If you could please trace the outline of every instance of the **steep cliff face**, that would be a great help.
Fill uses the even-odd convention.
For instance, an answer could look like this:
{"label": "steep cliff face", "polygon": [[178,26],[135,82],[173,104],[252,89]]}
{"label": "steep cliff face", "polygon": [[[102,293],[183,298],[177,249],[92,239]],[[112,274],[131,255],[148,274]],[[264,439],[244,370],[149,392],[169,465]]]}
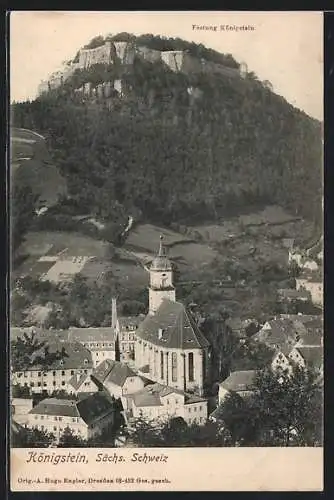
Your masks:
{"label": "steep cliff face", "polygon": [[59,87],[70,78],[78,70],[84,70],[96,65],[105,65],[107,66],[119,64],[124,66],[133,65],[136,58],[152,63],[162,61],[168,68],[174,72],[182,72],[187,74],[194,73],[219,73],[231,77],[245,77],[247,72],[244,65],[238,68],[232,67],[202,58],[195,57],[185,50],[156,50],[132,41],[115,41],[107,40],[97,47],[79,49],[78,60],[66,66],[63,71],[52,74],[47,82],[43,81],[40,85],[38,91],[40,95],[48,91]]}

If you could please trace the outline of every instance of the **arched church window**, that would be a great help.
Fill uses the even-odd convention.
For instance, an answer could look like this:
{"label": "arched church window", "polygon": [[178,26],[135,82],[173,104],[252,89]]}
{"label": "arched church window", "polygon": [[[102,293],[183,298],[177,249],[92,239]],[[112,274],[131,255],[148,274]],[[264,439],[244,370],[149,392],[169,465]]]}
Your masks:
{"label": "arched church window", "polygon": [[175,382],[177,381],[177,353],[173,352],[172,355],[172,381]]}
{"label": "arched church window", "polygon": [[188,358],[188,377],[189,381],[194,381],[194,357],[193,353],[189,353]]}
{"label": "arched church window", "polygon": [[160,353],[160,378],[163,379],[164,377],[164,354],[162,350]]}

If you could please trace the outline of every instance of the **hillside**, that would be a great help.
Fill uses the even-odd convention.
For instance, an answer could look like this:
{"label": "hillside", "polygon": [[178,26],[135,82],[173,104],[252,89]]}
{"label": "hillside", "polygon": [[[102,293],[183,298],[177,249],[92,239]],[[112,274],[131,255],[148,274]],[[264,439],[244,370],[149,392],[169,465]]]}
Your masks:
{"label": "hillside", "polygon": [[29,187],[38,198],[39,205],[53,206],[57,201],[59,196],[66,193],[66,184],[65,180],[59,173],[57,168],[52,162],[44,137],[30,130],[22,129],[12,128],[11,133],[11,165],[12,183],[15,188],[20,188]]}
{"label": "hillside", "polygon": [[[135,54],[133,60],[99,63],[79,68],[59,86],[44,93],[34,101],[13,105],[14,126],[37,130],[47,139],[52,160],[66,179],[71,197],[82,210],[102,219],[113,220],[119,211],[141,213],[145,220],[165,224],[187,218],[189,223],[204,219],[216,219],[231,211],[252,204],[278,203],[295,215],[300,215],[320,224],[321,216],[321,163],[322,159],[321,124],[292,106],[249,73],[243,78],[227,71],[216,71],[216,63],[236,72],[239,65],[231,55],[219,54],[196,44],[146,35],[140,39],[124,33],[112,38],[123,40],[158,51],[184,51],[191,54],[191,61],[205,60],[204,69],[177,71],[160,59],[152,62]],[[84,48],[87,60],[87,51],[96,50],[107,41],[95,39]],[[89,52],[90,61],[95,61]]]}

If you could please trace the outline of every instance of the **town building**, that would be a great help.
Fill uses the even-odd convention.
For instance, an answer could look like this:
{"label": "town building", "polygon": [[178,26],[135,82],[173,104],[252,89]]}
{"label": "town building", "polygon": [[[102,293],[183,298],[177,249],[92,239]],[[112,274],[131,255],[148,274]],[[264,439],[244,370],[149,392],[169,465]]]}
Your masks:
{"label": "town building", "polygon": [[93,381],[90,374],[84,374],[86,373],[81,374],[77,373],[72,376],[66,385],[64,389],[68,394],[78,397],[82,397],[80,396],[94,393],[99,391],[97,385]]}
{"label": "town building", "polygon": [[25,424],[27,419],[27,415],[33,407],[33,399],[30,397],[20,398],[11,398],[11,416],[12,420],[21,425]]}
{"label": "town building", "polygon": [[44,391],[51,393],[56,390],[65,390],[68,383],[73,375],[91,374],[93,369],[92,357],[89,350],[79,343],[58,342],[54,342],[50,342],[31,357],[26,366],[13,372],[12,379],[13,385],[18,385],[22,387],[29,387],[32,393],[41,393]]}
{"label": "town building", "polygon": [[242,370],[232,372],[226,379],[219,384],[218,400],[219,404],[222,404],[228,395],[236,394],[238,397],[244,398],[253,394],[255,390],[255,385],[257,373],[255,370]]}
{"label": "town building", "polygon": [[130,422],[132,418],[143,418],[148,421],[167,420],[178,417],[181,417],[188,425],[195,424],[203,425],[207,421],[208,413],[208,404],[207,400],[196,395],[192,394],[188,394],[180,390],[156,383],[148,385],[140,391],[127,396],[128,401],[127,405],[128,409],[127,413]]}
{"label": "town building", "polygon": [[310,292],[306,290],[284,289],[280,289],[276,292],[278,293],[278,297],[281,302],[286,303],[304,302],[304,303],[312,301],[312,297]]}
{"label": "town building", "polygon": [[323,281],[322,277],[321,272],[317,271],[313,272],[308,270],[304,270],[296,279],[296,290],[304,290],[309,291],[311,295],[312,301],[315,305],[322,307],[323,305]]}
{"label": "town building", "polygon": [[106,395],[100,391],[81,400],[77,400],[50,398],[44,399],[39,403],[28,413],[25,425],[27,428],[36,429],[53,434],[57,442],[67,427],[70,429],[74,435],[86,440],[100,435],[106,430],[111,428],[115,422],[116,404]]}
{"label": "town building", "polygon": [[193,318],[182,303],[176,301],[172,267],[161,237],[159,250],[150,267],[149,312],[136,331],[135,336],[135,368],[146,377],[162,385],[169,386],[184,392],[194,392],[202,396],[204,392],[205,385],[209,378],[210,350],[210,344],[199,329]]}
{"label": "town building", "polygon": [[90,351],[94,368],[100,364],[104,359],[116,359],[116,352],[117,348],[116,341],[116,334],[115,329],[112,324],[110,327],[82,328],[71,327],[68,331],[68,342],[79,342]]}
{"label": "town building", "polygon": [[139,375],[130,368],[127,364],[111,360],[105,360],[94,370],[91,376],[92,380],[100,390],[106,390],[117,399],[120,398],[126,410],[127,400],[123,398],[128,395],[138,391],[144,388],[145,382]]}

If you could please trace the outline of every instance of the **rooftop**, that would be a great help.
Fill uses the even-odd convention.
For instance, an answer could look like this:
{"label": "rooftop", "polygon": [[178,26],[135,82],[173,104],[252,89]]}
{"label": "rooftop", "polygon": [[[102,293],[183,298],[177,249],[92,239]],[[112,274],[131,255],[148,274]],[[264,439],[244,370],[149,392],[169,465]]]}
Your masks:
{"label": "rooftop", "polygon": [[312,367],[318,369],[322,367],[323,365],[323,361],[324,357],[323,348],[320,346],[302,346],[297,348],[298,351],[301,355],[305,361],[307,367]]}
{"label": "rooftop", "polygon": [[207,400],[200,397],[192,394],[186,393],[180,390],[167,386],[156,383],[145,386],[145,388],[137,392],[130,395],[129,396],[137,407],[159,406],[163,405],[162,399],[172,394],[176,394],[182,396],[183,400],[183,404],[190,404],[200,402],[204,402]]}
{"label": "rooftop", "polygon": [[116,361],[110,359],[106,359],[96,367],[92,374],[92,377],[102,384],[107,383],[112,383],[118,386],[122,387],[127,379],[128,378],[137,376],[137,374],[126,364]]}
{"label": "rooftop", "polygon": [[[26,366],[25,370],[59,370],[93,368],[91,352],[78,342],[63,342],[55,341],[53,342],[48,342],[39,350],[34,353],[31,357],[30,363]],[[50,359],[45,365],[43,361],[50,355]]]}
{"label": "rooftop", "polygon": [[236,371],[231,373],[225,380],[221,382],[220,386],[229,391],[235,392],[244,391],[250,391],[255,389],[255,385],[257,374],[256,370],[246,370],[242,371]]}
{"label": "rooftop", "polygon": [[69,341],[75,341],[83,343],[88,342],[108,342],[115,343],[115,333],[112,327],[83,328],[71,327],[68,332],[68,337]]}
{"label": "rooftop", "polygon": [[[154,315],[147,315],[137,330],[137,334],[142,340],[147,341],[155,345],[171,348],[180,348],[185,349],[209,347],[209,343],[205,337],[198,328],[190,314],[183,304],[164,299],[159,308]],[[161,339],[159,337],[159,331],[162,331]]]}
{"label": "rooftop", "polygon": [[58,416],[81,417],[88,426],[95,420],[108,413],[114,410],[114,405],[110,398],[102,392],[97,392],[79,401],[75,400],[69,400],[53,398],[48,398],[43,400],[34,407],[29,413],[32,414]]}
{"label": "rooftop", "polygon": [[311,295],[309,291],[290,289],[280,289],[279,288],[278,293],[282,298],[294,300],[311,300]]}
{"label": "rooftop", "polygon": [[269,321],[267,327],[263,327],[259,332],[254,335],[254,340],[258,340],[265,343],[270,346],[277,347],[281,347],[285,344],[294,344],[296,341],[296,335],[297,331],[296,326],[292,320],[287,318],[276,318]]}

